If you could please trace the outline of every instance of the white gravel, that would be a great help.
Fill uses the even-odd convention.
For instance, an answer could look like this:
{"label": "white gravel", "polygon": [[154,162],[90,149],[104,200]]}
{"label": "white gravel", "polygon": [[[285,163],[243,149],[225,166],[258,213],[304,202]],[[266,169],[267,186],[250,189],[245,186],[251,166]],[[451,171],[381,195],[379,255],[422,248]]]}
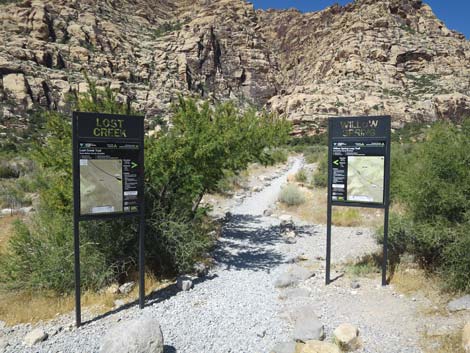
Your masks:
{"label": "white gravel", "polygon": [[[98,352],[101,338],[108,330],[120,321],[145,315],[155,316],[160,321],[165,341],[165,353],[268,353],[276,343],[290,340],[292,330],[291,315],[301,305],[308,305],[314,308],[324,325],[329,340],[334,328],[341,323],[349,322],[358,326],[364,339],[365,349],[359,352],[380,353],[419,353],[418,345],[417,324],[413,319],[418,304],[395,295],[392,288],[381,289],[378,280],[361,280],[361,287],[352,293],[347,279],[341,278],[328,287],[324,287],[324,271],[325,227],[308,225],[297,227],[298,236],[295,244],[286,244],[279,231],[279,219],[272,217],[262,217],[263,211],[275,202],[279,191],[287,176],[301,168],[303,161],[297,157],[261,191],[253,193],[232,209],[233,214],[225,225],[217,248],[214,253],[216,264],[207,277],[195,281],[194,288],[188,291],[178,292],[174,286],[156,293],[147,303],[145,310],[138,310],[137,303],[102,316],[78,329],[67,329],[73,321],[72,314],[47,323],[39,324],[51,337],[29,349],[22,344],[23,337],[33,328],[27,324],[4,328],[0,322],[0,341],[5,340],[9,343],[3,352],[51,353],[58,352],[77,353]],[[337,263],[369,252],[377,248],[368,229],[334,228],[333,249],[333,260]],[[274,281],[291,266],[292,259],[300,255],[308,259],[304,265],[316,268],[316,276],[298,285],[305,290],[296,291],[274,288]]]}

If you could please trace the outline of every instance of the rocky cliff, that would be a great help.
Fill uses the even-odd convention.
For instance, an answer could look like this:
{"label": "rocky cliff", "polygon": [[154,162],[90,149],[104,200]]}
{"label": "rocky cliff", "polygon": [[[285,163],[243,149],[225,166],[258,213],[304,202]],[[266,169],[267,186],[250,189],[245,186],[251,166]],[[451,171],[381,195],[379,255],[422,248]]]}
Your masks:
{"label": "rocky cliff", "polygon": [[148,117],[160,116],[167,117],[172,103],[179,93],[200,96],[214,100],[232,99],[243,105],[254,105],[278,112],[297,122],[298,131],[316,131],[325,117],[335,115],[392,114],[395,125],[414,120],[456,119],[470,112],[470,43],[460,34],[449,30],[433,13],[429,6],[418,0],[358,0],[346,6],[332,6],[322,11],[303,14],[295,10],[279,11],[255,11],[250,3],[240,0],[117,0],[95,1],[56,0],[42,1],[34,0],[0,5],[0,130],[27,124],[28,112],[38,106],[50,109],[64,109],[67,94],[88,90],[82,72],[86,72],[102,87],[109,86],[118,93],[118,99],[146,112]]}

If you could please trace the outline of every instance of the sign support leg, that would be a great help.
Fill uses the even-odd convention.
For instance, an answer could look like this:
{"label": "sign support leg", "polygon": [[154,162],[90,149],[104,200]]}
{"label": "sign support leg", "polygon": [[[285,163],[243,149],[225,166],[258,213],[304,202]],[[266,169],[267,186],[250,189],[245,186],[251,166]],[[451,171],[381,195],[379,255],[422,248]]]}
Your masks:
{"label": "sign support leg", "polygon": [[74,265],[75,279],[75,300],[76,322],[76,326],[77,328],[81,326],[81,301],[80,278],[80,246],[79,241],[80,243],[79,232],[79,222],[78,218],[74,215],[74,247],[75,261]]}
{"label": "sign support leg", "polygon": [[384,232],[383,249],[383,253],[382,274],[382,286],[386,286],[387,284],[387,272],[388,250],[388,234],[389,212],[389,206],[387,205],[384,210]]}
{"label": "sign support leg", "polygon": [[332,211],[332,207],[330,203],[328,201],[327,218],[327,233],[326,254],[326,264],[325,281],[326,285],[329,285],[331,281],[330,275],[331,257],[331,231]]}
{"label": "sign support leg", "polygon": [[[144,234],[145,222],[144,213],[145,212],[141,211],[139,226],[139,305],[140,309],[143,309],[145,304],[145,251]],[[142,208],[143,210],[143,205]]]}

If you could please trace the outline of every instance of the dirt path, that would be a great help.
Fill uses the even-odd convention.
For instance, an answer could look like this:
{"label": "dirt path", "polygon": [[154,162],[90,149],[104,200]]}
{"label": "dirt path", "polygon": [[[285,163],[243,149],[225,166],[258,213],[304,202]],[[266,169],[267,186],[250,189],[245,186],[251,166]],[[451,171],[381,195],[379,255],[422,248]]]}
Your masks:
{"label": "dirt path", "polygon": [[[102,336],[121,321],[146,315],[156,317],[160,321],[165,340],[165,353],[222,353],[226,352],[253,353],[269,353],[277,343],[292,341],[292,331],[296,313],[307,307],[318,316],[325,327],[326,339],[330,340],[334,327],[346,322],[356,325],[361,331],[365,347],[358,352],[383,353],[411,353],[420,352],[418,331],[421,324],[416,314],[421,303],[396,294],[391,287],[381,288],[378,278],[360,280],[360,288],[350,289],[350,279],[342,276],[326,288],[324,283],[325,226],[297,224],[295,241],[287,242],[281,234],[279,217],[263,217],[263,211],[275,203],[279,192],[288,175],[294,173],[302,167],[302,158],[296,158],[291,161],[289,168],[277,173],[262,190],[253,193],[231,208],[231,215],[223,227],[223,232],[214,255],[216,265],[206,278],[196,280],[193,289],[181,293],[174,287],[159,292],[150,299],[146,308],[141,311],[135,305],[117,310],[76,330],[63,330],[64,323],[71,320],[71,315],[41,326],[48,332],[55,332],[49,339],[31,349],[24,347],[22,340],[31,327],[22,325],[12,328],[0,328],[0,333],[9,341],[4,353],[21,352],[98,352]],[[334,228],[333,249],[333,259],[339,269],[343,261],[371,252],[377,248],[369,229],[345,228]],[[276,288],[276,281],[295,266],[310,270],[312,277],[282,289]],[[342,274],[341,270],[332,276]]]}

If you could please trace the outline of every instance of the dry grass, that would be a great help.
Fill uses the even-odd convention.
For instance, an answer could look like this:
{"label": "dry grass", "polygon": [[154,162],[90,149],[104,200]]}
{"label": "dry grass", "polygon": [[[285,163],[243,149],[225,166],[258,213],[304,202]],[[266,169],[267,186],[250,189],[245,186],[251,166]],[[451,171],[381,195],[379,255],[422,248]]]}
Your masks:
{"label": "dry grass", "polygon": [[446,314],[445,306],[448,301],[451,300],[451,294],[443,291],[442,279],[434,275],[427,274],[424,270],[416,268],[406,268],[403,266],[399,266],[395,271],[391,279],[391,283],[397,291],[410,296],[417,293],[420,293],[430,300],[433,304],[432,308],[424,310],[425,314]]}
{"label": "dry grass", "polygon": [[462,337],[461,332],[462,331],[458,330],[449,334],[435,337],[423,336],[421,344],[423,349],[425,353],[465,353],[465,352],[462,346]]}
{"label": "dry grass", "polygon": [[[304,187],[299,184],[305,198],[305,203],[297,206],[287,206],[282,204],[278,207],[283,213],[288,214],[313,224],[326,224],[327,218],[326,212],[327,210],[327,190],[316,188],[312,189]],[[335,207],[333,210],[333,225],[339,226],[352,227],[360,226],[369,227],[376,227],[383,223],[383,211],[378,211],[374,209],[366,209]]]}
{"label": "dry grass", "polygon": [[368,254],[363,256],[357,260],[348,262],[344,264],[340,264],[342,269],[344,266],[345,273],[348,277],[353,278],[361,278],[365,277],[370,278],[376,278],[381,271],[382,255],[373,253],[374,254]]}
{"label": "dry grass", "polygon": [[[33,292],[24,291],[20,292],[0,292],[0,320],[4,321],[8,325],[14,325],[22,323],[35,323],[39,321],[44,321],[52,319],[59,315],[69,313],[74,310],[75,300],[74,295],[58,296],[52,293],[42,292]],[[131,293],[125,296],[116,294],[112,294],[104,291],[98,293],[94,292],[86,292],[82,294],[82,307],[86,308],[95,314],[102,314],[110,310],[114,307],[114,301],[119,298],[125,302],[132,302],[138,298],[138,286],[135,286]],[[145,279],[146,289],[145,293],[148,295],[155,291],[166,287],[173,282],[167,281],[160,281],[150,274],[146,274]]]}

